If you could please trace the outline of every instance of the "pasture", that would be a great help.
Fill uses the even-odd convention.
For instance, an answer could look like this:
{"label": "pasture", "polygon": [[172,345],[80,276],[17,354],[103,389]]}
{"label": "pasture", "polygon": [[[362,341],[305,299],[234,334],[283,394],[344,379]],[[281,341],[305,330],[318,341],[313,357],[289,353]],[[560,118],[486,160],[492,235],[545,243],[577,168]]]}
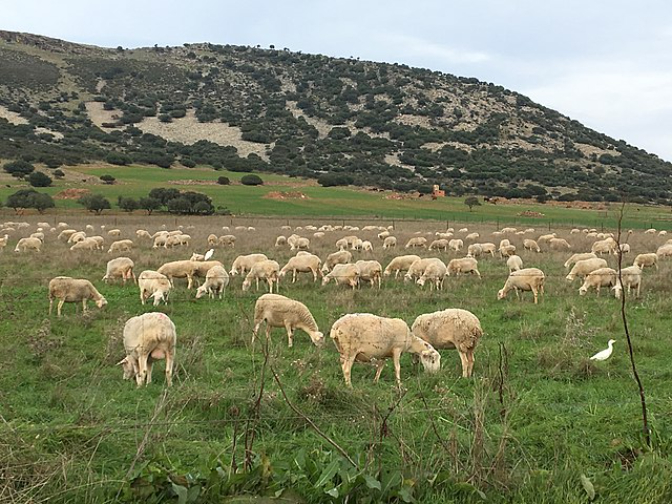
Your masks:
{"label": "pasture", "polygon": [[[316,217],[309,219],[178,218],[162,216],[63,217],[73,230],[89,224],[106,239],[105,252],[75,252],[47,230],[42,253],[13,253],[18,238],[33,233],[39,220],[57,224],[50,215],[14,218],[31,224],[10,234],[9,244],[0,256],[0,502],[229,502],[248,502],[239,496],[260,495],[286,502],[587,502],[596,497],[605,502],[663,503],[672,500],[671,294],[672,263],[661,259],[659,269],[646,268],[640,298],[626,297],[626,310],[637,366],[646,393],[652,446],[648,449],[642,435],[641,406],[628,355],[619,302],[608,290],[579,297],[580,280],[568,284],[563,263],[574,252],[589,251],[593,239],[562,228],[552,229],[572,244],[572,252],[552,251],[542,244],[542,254],[523,250],[522,238],[538,238],[547,228],[523,235],[507,234],[527,267],[538,267],[547,274],[545,296],[534,306],[530,293],[496,300],[509,272],[500,257],[479,257],[481,279],[471,276],[447,277],[441,292],[387,277],[380,290],[365,284],[355,290],[312,282],[312,275],[302,274],[294,285],[289,275],[280,284],[279,293],[307,304],[328,341],[318,350],[305,333],[297,330],[290,350],[284,329],[275,329],[266,349],[263,336],[251,345],[254,302],[267,289],[241,291],[241,276],[232,277],[223,300],[199,299],[178,279],[166,306],[141,305],[136,284],[102,283],[111,241],[105,232],[115,226],[136,245],[128,255],[135,263],[135,274],[208,249],[207,235],[236,234],[236,248],[215,248],[215,258],[229,270],[236,255],[262,251],[282,266],[295,252],[273,246],[282,225],[341,224]],[[485,333],[476,350],[473,378],[463,379],[457,351],[442,350],[441,372],[428,375],[405,354],[401,360],[402,391],[396,388],[392,363],[388,362],[377,385],[372,383],[376,368],[356,362],[352,371],[353,390],[345,388],[338,353],[328,335],[332,323],[346,313],[365,312],[404,319],[410,326],[417,315],[451,307],[469,310],[479,318]],[[143,389],[124,379],[117,363],[123,357],[122,328],[128,317],[156,310],[166,313],[177,326],[176,365],[172,388],[164,388],[163,360],[154,365],[153,383]],[[384,267],[395,256],[410,253],[447,260],[466,255],[466,249],[456,253],[402,248],[416,232],[446,231],[445,221],[396,222],[392,234],[400,239],[397,249],[383,250],[376,231],[334,231],[317,240],[310,231],[295,231],[311,239],[311,250],[325,260],[337,239],[352,233],[374,242],[374,253],[354,252],[354,259],[377,259]],[[90,279],[109,302],[101,311],[91,303],[85,315],[78,304],[65,303],[63,317],[48,316],[47,283],[58,274]],[[135,236],[135,229],[158,230],[164,224],[168,230],[181,226],[192,237],[191,246],[157,250]],[[633,251],[622,261],[629,266],[637,253],[653,252],[668,238],[637,231],[626,238]],[[480,232],[479,242],[499,243],[494,224],[468,223],[469,232]],[[612,357],[603,363],[588,360],[612,338],[616,340]],[[235,225],[254,225],[255,231],[234,230]],[[616,256],[605,256],[611,267],[617,266]],[[392,225],[384,218],[371,224]]]}

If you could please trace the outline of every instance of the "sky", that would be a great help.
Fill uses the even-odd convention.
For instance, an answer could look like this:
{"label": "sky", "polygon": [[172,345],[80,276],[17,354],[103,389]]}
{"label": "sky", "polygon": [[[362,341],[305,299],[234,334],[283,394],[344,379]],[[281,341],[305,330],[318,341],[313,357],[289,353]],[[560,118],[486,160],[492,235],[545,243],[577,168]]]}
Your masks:
{"label": "sky", "polygon": [[300,0],[145,0],[102,2],[87,0],[9,0],[2,5],[0,29],[38,34],[80,43],[111,47],[173,46],[196,42],[287,48],[296,51],[421,67],[490,82],[520,93],[591,128],[672,161],[672,3],[668,0],[609,0],[412,0],[342,0],[336,1]]}

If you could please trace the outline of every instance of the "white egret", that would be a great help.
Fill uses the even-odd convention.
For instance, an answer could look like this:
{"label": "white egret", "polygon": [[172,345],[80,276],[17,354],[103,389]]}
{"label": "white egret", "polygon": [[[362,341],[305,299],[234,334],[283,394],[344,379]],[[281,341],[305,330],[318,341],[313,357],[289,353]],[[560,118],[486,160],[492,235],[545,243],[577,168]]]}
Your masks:
{"label": "white egret", "polygon": [[211,249],[207,251],[204,257],[205,262],[206,261],[210,259],[213,255],[214,253],[214,249]]}
{"label": "white egret", "polygon": [[610,339],[608,342],[608,348],[597,353],[591,357],[590,356],[590,360],[596,360],[603,361],[609,358],[611,355],[613,351],[613,345],[616,341],[617,340]]}

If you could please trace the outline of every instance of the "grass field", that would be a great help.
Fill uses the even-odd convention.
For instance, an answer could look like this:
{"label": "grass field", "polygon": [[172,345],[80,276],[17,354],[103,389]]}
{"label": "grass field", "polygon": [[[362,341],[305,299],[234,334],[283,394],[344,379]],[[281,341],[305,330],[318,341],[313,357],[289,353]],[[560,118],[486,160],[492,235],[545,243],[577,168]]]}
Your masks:
{"label": "grass field", "polygon": [[[472,223],[495,222],[536,227],[579,226],[601,228],[614,228],[620,213],[620,204],[612,204],[603,210],[584,210],[532,203],[521,205],[499,205],[485,204],[470,211],[464,204],[464,198],[442,198],[433,202],[429,197],[398,200],[385,199],[389,194],[349,188],[323,188],[314,182],[272,174],[259,174],[265,182],[264,186],[253,187],[237,183],[244,174],[203,168],[187,169],[165,169],[145,166],[139,167],[83,166],[68,169],[73,175],[66,181],[56,181],[54,188],[40,189],[54,196],[65,188],[84,188],[96,193],[102,193],[115,205],[118,196],[135,197],[146,196],[151,188],[160,186],[199,191],[208,194],[216,207],[225,206],[235,215],[281,216],[290,217],[320,216],[325,217],[365,217],[427,219]],[[667,207],[629,205],[622,224],[626,227],[667,229],[672,231],[672,215]],[[5,176],[1,181],[5,184],[0,189],[0,199],[4,201],[8,195],[28,185]],[[113,175],[117,179],[115,185],[103,185],[77,178],[77,172],[89,176]],[[267,199],[268,192],[301,191],[306,199]],[[73,200],[58,200],[56,213],[82,208]],[[227,176],[233,183],[230,187],[213,184],[219,176]],[[527,210],[542,213],[543,217],[526,217],[518,214]]]}
{"label": "grass field", "polygon": [[[315,284],[302,274],[295,286],[285,280],[279,293],[306,302],[324,333],[344,313],[367,312],[402,318],[411,325],[416,315],[450,307],[468,309],[478,316],[486,333],[477,349],[474,377],[463,380],[457,353],[443,350],[441,373],[426,375],[406,355],[402,356],[402,393],[396,389],[392,364],[388,363],[377,386],[372,383],[374,368],[358,364],[353,367],[353,391],[344,387],[337,351],[330,341],[320,350],[299,330],[293,348],[288,349],[284,330],[274,330],[266,366],[262,343],[250,344],[254,303],[262,291],[241,292],[241,277],[234,277],[223,301],[197,300],[178,280],[165,311],[179,330],[174,387],[165,390],[162,361],[155,366],[152,385],[139,389],[124,380],[116,363],[123,357],[122,326],[129,317],[155,309],[139,303],[137,286],[101,283],[109,253],[74,253],[49,233],[41,256],[11,253],[17,235],[0,255],[0,384],[0,502],[228,502],[248,502],[241,495],[280,496],[282,502],[473,502],[588,503],[591,489],[601,502],[663,503],[672,500],[672,399],[670,391],[671,264],[646,272],[641,299],[627,298],[627,314],[639,371],[647,394],[652,448],[643,442],[639,396],[631,371],[618,301],[611,295],[578,297],[579,283],[567,284],[562,264],[569,254],[522,252],[519,235],[512,237],[527,267],[538,266],[548,274],[545,297],[536,307],[528,296],[495,300],[508,274],[502,259],[482,258],[478,265],[484,278],[450,277],[441,293],[386,279],[381,291],[364,286],[356,291]],[[47,282],[61,274],[91,279],[108,300],[108,307],[82,315],[80,306],[66,303],[62,320],[47,315]],[[263,251],[283,264],[292,253],[272,247],[282,222],[251,220],[257,232],[237,232],[236,250],[217,249],[216,256],[228,269],[236,254]],[[152,232],[167,220],[164,216],[71,216],[67,223],[81,230],[86,223],[114,225],[130,238],[140,226]],[[191,250],[151,250],[146,242],[128,255],[136,262],[136,273],[191,255]],[[225,234],[226,218],[181,219],[193,239],[193,249],[204,251],[208,233]],[[634,254],[655,249],[665,238],[636,233],[629,238]],[[437,223],[401,223],[394,232],[402,243],[416,231],[446,229]],[[612,359],[598,364],[587,359],[613,338],[617,341]],[[384,265],[403,250],[383,251],[373,233],[357,233],[375,241],[374,257]],[[321,258],[331,252],[339,231],[312,245]],[[304,414],[358,464],[355,470],[328,441],[309,425]],[[589,248],[590,240],[561,231],[579,251]],[[468,225],[487,241],[494,226]],[[270,371],[275,370],[293,410]],[[248,442],[250,471],[243,471]],[[447,262],[456,253],[438,254]]]}

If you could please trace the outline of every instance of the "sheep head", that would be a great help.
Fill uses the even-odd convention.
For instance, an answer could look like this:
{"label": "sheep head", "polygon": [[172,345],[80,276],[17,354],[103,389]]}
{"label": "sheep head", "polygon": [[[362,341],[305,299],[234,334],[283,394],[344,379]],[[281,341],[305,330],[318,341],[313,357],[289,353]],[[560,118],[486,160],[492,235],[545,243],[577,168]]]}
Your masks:
{"label": "sheep head", "polygon": [[325,337],[323,333],[318,331],[314,331],[316,332],[310,332],[308,333],[313,343],[314,343],[316,347],[320,348],[324,346],[325,342]]}
{"label": "sheep head", "polygon": [[498,292],[497,297],[498,300],[504,299],[506,296],[506,292],[504,289],[500,289]]}
{"label": "sheep head", "polygon": [[95,303],[98,308],[102,308],[108,304],[107,300],[106,300],[102,295]]}
{"label": "sheep head", "polygon": [[420,359],[424,368],[425,372],[432,373],[437,373],[440,369],[440,356],[439,352],[434,349],[430,347],[420,353]]}
{"label": "sheep head", "polygon": [[123,372],[123,380],[130,380],[136,373],[137,363],[135,359],[129,356],[127,356],[116,364],[122,366]]}

